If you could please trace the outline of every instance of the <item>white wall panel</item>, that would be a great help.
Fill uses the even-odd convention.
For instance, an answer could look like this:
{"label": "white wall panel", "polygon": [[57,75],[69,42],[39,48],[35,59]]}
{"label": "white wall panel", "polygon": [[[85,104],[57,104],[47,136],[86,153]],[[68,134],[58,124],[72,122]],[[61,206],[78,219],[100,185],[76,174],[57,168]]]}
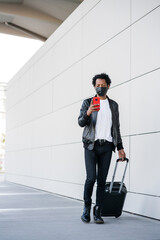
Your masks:
{"label": "white wall panel", "polygon": [[132,14],[131,12],[132,19],[132,23],[144,16],[144,15],[148,13],[158,6],[160,5],[160,0],[153,0],[155,1],[151,0],[131,0],[131,8]]}
{"label": "white wall panel", "polygon": [[19,89],[18,91],[19,87],[19,81],[17,80],[19,80],[18,78],[14,85],[12,85],[12,88],[9,88],[7,84],[7,90],[6,94],[7,100],[6,106],[7,104],[7,110],[8,110],[19,101],[19,93],[18,95]]}
{"label": "white wall panel", "polygon": [[[52,68],[50,68],[50,77],[52,78],[63,72],[66,69],[73,64],[82,57],[82,24],[80,21],[78,24],[77,22],[76,28],[72,28],[71,30],[66,33],[65,37],[62,38],[61,41],[57,42],[53,50],[54,52],[53,59]],[[53,72],[53,66],[56,66],[54,70]]]}
{"label": "white wall panel", "polygon": [[18,112],[19,108],[18,110],[19,105],[15,105],[14,107],[10,108],[7,112],[6,117],[7,121],[6,125],[7,131],[16,127],[19,125],[19,120],[17,116],[17,115],[19,111]]}
{"label": "white wall panel", "polygon": [[[47,191],[51,192],[65,196],[71,197],[72,198],[81,199],[83,194],[83,185],[76,184],[64,182],[62,181],[55,181],[43,179],[37,178],[30,178],[29,180],[31,181],[30,186]],[[20,178],[19,181],[22,181],[23,179]]]}
{"label": "white wall panel", "polygon": [[132,33],[131,34],[131,43],[132,41],[131,50],[131,76],[132,78],[153,70],[160,67],[160,43],[159,45],[160,39],[160,28],[158,24],[160,21],[160,7],[159,7],[148,15],[141,19],[141,21],[136,22],[131,28]]}
{"label": "white wall panel", "polygon": [[10,151],[11,152],[7,151],[6,150],[5,158],[6,162],[5,160],[5,171],[7,174],[10,173],[15,173],[15,166],[18,167],[14,164],[16,164],[16,159],[15,154],[17,153]]}
{"label": "white wall panel", "polygon": [[83,21],[83,48],[84,56],[93,50],[94,50],[100,45],[102,44],[127,27],[130,23],[130,1],[126,0],[121,0],[121,3],[117,0],[110,1],[102,0],[97,5],[87,16],[83,18],[82,23]]}
{"label": "white wall panel", "polygon": [[130,178],[131,184],[130,189],[133,193],[134,192],[149,194],[159,196],[160,194],[160,190],[159,186],[160,178],[159,170],[160,168],[159,153],[160,133],[154,133],[156,134],[151,134],[132,136],[131,139],[131,167]]}
{"label": "white wall panel", "polygon": [[19,130],[18,128],[14,128],[14,129],[7,131],[6,136],[6,146],[5,148],[6,152],[12,151],[16,149],[17,149],[18,145],[18,130]]}
{"label": "white wall panel", "polygon": [[[33,89],[34,91],[39,89],[39,88],[47,83],[50,79],[48,79],[47,73],[48,75],[47,67],[48,69],[48,64],[52,64],[49,58],[48,59],[48,54],[49,53],[45,54],[43,58],[40,58],[37,62],[37,64],[33,65]],[[52,65],[52,66],[54,70],[54,65]]]}
{"label": "white wall panel", "polygon": [[[15,151],[15,157],[16,161],[14,165],[15,171],[18,175],[30,176],[31,174],[31,150],[29,149],[25,150],[19,151]],[[16,167],[19,166],[18,168]]]}
{"label": "white wall panel", "polygon": [[[83,1],[83,2],[80,7],[76,8],[71,14],[61,25],[61,27],[60,27],[55,31],[53,35],[52,34],[48,40],[47,38],[47,43],[43,49],[42,47],[41,54],[42,55],[45,54],[48,49],[50,49],[50,46],[53,45],[66,35],[67,31],[68,32],[81,21],[84,17],[86,15],[91,11],[92,11],[92,9],[96,7],[96,5],[102,0],[90,0],[88,1]],[[40,55],[40,54],[36,54],[39,55]]]}
{"label": "white wall panel", "polygon": [[45,147],[41,148],[36,148],[31,150],[31,169],[30,176],[41,178],[47,178],[47,179],[51,178],[51,147]]}
{"label": "white wall panel", "polygon": [[6,172],[9,174],[19,175],[30,176],[31,174],[31,151],[29,148],[28,150],[16,151],[12,151],[7,153],[8,156],[6,157],[9,159],[7,164],[6,167]]}
{"label": "white wall panel", "polygon": [[44,84],[48,81],[54,78],[59,74],[60,74],[66,69],[73,64],[82,57],[82,37],[81,22],[77,24],[76,28],[71,29],[69,32],[67,32],[65,37],[63,38],[58,42],[46,53],[44,57],[40,59],[34,68],[34,74],[35,78],[34,83],[34,89],[38,88]]}
{"label": "white wall panel", "polygon": [[52,147],[52,161],[51,170],[52,174],[51,175],[54,181],[55,180],[62,181],[71,183],[76,184],[82,184],[84,183],[85,173],[84,151],[83,146],[82,148],[82,143],[72,143],[74,144],[61,145]]}
{"label": "white wall panel", "polygon": [[[79,108],[80,110],[81,103],[78,102],[78,103],[71,105],[63,109],[57,110],[59,111],[54,112],[54,123],[52,129],[53,129],[52,142],[53,145],[60,144],[68,143],[77,142],[81,141],[81,135],[82,129],[78,124]],[[74,132],[73,130],[74,128]]]}
{"label": "white wall panel", "polygon": [[18,88],[17,97],[18,95],[18,101],[21,101],[26,97],[32,92],[33,74],[33,68],[29,68],[31,69],[26,70],[25,74],[22,75],[18,81],[19,81]]}
{"label": "white wall panel", "polygon": [[55,123],[54,118],[54,114],[51,114],[37,119],[33,121],[33,127],[32,138],[33,144],[32,142],[34,148],[37,147],[50,146],[52,143],[52,139],[54,134],[53,129],[53,127]]}
{"label": "white wall panel", "polygon": [[38,147],[54,145],[81,141],[81,134],[82,130],[78,125],[78,119],[79,111],[77,110],[78,106],[80,109],[80,104],[78,103],[79,104],[74,104],[68,107],[55,112],[53,114],[45,116],[41,118],[34,121],[33,124],[33,147]]}
{"label": "white wall panel", "polygon": [[7,110],[14,106],[15,105],[20,102],[29,95],[32,90],[33,74],[33,68],[29,68],[31,69],[25,71],[25,74],[19,77],[12,86],[7,88]]}
{"label": "white wall panel", "polygon": [[54,111],[61,108],[80,100],[81,98],[82,100],[82,64],[81,62],[76,64],[71,68],[70,68],[55,79],[53,81],[53,109]]}
{"label": "white wall panel", "polygon": [[28,148],[31,148],[32,146],[32,122],[30,122],[28,123],[23,125],[19,127],[18,126],[17,142],[15,144],[16,148],[15,146],[15,150],[21,149],[20,150]]}
{"label": "white wall panel", "polygon": [[136,79],[133,81],[131,81],[131,134],[144,133],[149,132],[160,131],[160,114],[157,107],[160,101],[159,86],[160,70],[159,70],[152,72]]}
{"label": "white wall panel", "polygon": [[[130,161],[128,167],[125,179],[125,183],[129,192],[126,199],[124,210],[151,217],[160,218],[159,192],[158,187],[160,165],[158,159],[158,153],[160,138],[158,103],[160,102],[159,95],[159,69],[160,56],[159,52],[160,32],[159,22],[160,18],[160,8],[156,8],[160,0],[151,1],[125,0],[85,0],[63,23],[45,43],[42,47],[13,78],[9,83],[7,89],[7,123],[6,146],[6,180],[75,198],[82,199],[86,174],[85,170],[83,145],[81,141],[83,129],[78,124],[78,118],[83,100],[94,95],[95,91],[91,83],[94,75],[105,71],[110,77],[112,81],[108,96],[119,104],[120,120],[120,128],[125,152]],[[117,150],[113,155],[107,181],[111,180],[118,153]],[[119,163],[116,177],[116,181],[120,181],[124,168],[125,163]],[[96,183],[93,194],[93,200],[95,203]],[[144,15],[150,11],[145,17]]]}
{"label": "white wall panel", "polygon": [[42,87],[38,90],[34,92],[31,96],[32,102],[30,105],[30,109],[32,110],[32,119],[35,119],[41,116],[48,114],[52,112],[52,82],[50,82],[43,87]]}
{"label": "white wall panel", "polygon": [[33,100],[32,95],[29,95],[29,97],[23,98],[25,99],[15,105],[13,108],[17,108],[16,109],[15,113],[18,120],[18,122],[19,126],[20,126],[32,120],[32,118]]}
{"label": "white wall panel", "polygon": [[76,24],[76,27],[72,28],[66,35],[61,42],[65,49],[64,50],[61,54],[62,54],[61,60],[62,59],[66,60],[65,61],[65,65],[63,69],[64,69],[81,59],[83,55],[83,44],[82,27],[82,23],[81,21]]}
{"label": "white wall panel", "polygon": [[159,197],[155,197],[148,195],[137,194],[131,193],[127,193],[127,197],[124,206],[124,210],[127,211],[132,212],[145,216],[151,217],[151,216],[156,219],[159,219],[160,221],[160,207],[159,209],[160,203],[160,199]]}
{"label": "white wall panel", "polygon": [[96,92],[94,90],[92,86],[92,80],[93,76],[97,73],[106,72],[110,77],[112,81],[111,87],[112,86],[114,86],[130,79],[130,34],[129,30],[126,30],[126,31],[112,39],[113,40],[106,43],[106,44],[98,49],[94,52],[89,55],[82,61],[83,65],[83,97],[89,96]]}

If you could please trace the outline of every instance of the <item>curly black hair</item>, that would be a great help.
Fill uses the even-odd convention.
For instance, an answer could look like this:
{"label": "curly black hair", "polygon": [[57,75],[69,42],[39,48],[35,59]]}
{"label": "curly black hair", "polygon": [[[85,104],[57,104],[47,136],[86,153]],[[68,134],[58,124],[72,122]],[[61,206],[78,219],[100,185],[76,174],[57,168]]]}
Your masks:
{"label": "curly black hair", "polygon": [[103,73],[95,75],[92,79],[92,83],[94,87],[96,84],[96,80],[99,79],[105,79],[105,80],[108,86],[109,85],[111,84],[111,80],[107,74],[106,73]]}

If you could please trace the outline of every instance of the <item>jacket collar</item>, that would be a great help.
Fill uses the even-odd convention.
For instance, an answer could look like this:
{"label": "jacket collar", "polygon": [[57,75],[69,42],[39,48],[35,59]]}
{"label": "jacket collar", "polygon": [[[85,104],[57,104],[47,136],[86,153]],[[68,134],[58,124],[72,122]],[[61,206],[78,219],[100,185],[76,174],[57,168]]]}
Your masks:
{"label": "jacket collar", "polygon": [[[110,101],[110,99],[106,94],[107,99]],[[93,96],[96,97],[97,97],[97,93],[96,95]]]}

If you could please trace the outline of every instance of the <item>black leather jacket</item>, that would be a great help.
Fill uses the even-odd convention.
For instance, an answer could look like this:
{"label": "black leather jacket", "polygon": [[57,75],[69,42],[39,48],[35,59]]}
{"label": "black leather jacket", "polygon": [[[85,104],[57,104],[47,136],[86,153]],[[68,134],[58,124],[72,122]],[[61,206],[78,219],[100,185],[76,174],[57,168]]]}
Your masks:
{"label": "black leather jacket", "polygon": [[[89,116],[87,115],[87,111],[90,105],[92,98],[88,98],[83,101],[80,111],[80,114],[78,118],[78,123],[81,127],[85,127],[83,133],[82,137],[82,141],[84,145],[84,147],[90,150],[92,150],[94,147],[95,135],[95,128],[97,117],[97,112],[91,112],[93,113]],[[109,103],[112,115],[112,122],[111,133],[113,140],[113,150],[115,153],[115,147],[117,147],[117,150],[123,149],[123,146],[120,131],[119,114],[118,105],[115,101],[111,99],[107,96]]]}

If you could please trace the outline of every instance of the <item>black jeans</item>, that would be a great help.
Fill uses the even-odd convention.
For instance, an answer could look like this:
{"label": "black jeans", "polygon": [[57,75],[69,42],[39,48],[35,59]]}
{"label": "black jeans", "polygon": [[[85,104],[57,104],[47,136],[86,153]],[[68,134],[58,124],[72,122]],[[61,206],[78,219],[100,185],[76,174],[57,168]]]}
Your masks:
{"label": "black jeans", "polygon": [[90,205],[92,201],[91,196],[92,198],[93,187],[95,183],[96,179],[97,179],[96,200],[96,205],[101,207],[103,201],[105,190],[105,185],[108,172],[111,160],[112,155],[113,143],[109,142],[108,141],[102,144],[99,144],[96,140],[93,150],[89,150],[85,148],[84,147],[85,153],[85,160],[86,174],[87,174],[85,183],[84,188],[84,199],[85,205]]}

